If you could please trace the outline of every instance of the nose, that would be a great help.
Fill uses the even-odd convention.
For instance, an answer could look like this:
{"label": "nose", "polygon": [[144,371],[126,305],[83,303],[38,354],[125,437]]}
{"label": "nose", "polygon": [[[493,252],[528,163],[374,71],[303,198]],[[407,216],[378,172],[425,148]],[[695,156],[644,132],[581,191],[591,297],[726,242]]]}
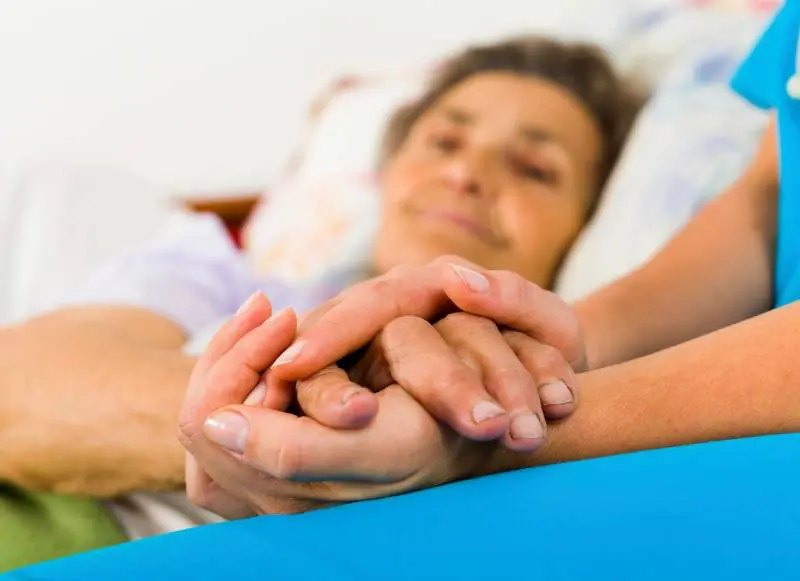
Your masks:
{"label": "nose", "polygon": [[474,197],[482,197],[490,195],[492,190],[491,181],[491,160],[488,152],[480,151],[463,151],[447,160],[442,168],[442,176],[446,185],[459,193]]}

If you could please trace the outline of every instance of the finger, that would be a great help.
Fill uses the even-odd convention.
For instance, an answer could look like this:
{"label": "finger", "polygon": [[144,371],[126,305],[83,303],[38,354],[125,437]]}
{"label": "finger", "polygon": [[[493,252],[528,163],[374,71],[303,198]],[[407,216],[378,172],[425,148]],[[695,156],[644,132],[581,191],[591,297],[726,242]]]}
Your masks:
{"label": "finger", "polygon": [[300,379],[307,377],[367,344],[391,321],[402,316],[416,316],[426,319],[434,318],[449,307],[450,301],[442,291],[441,276],[442,260],[473,266],[468,262],[456,257],[445,257],[425,266],[396,269],[389,273],[358,285],[347,292],[343,298],[330,308],[313,316],[314,325],[305,325],[300,337],[276,362],[275,371],[284,379]]}
{"label": "finger", "polygon": [[366,426],[374,418],[378,411],[378,402],[374,394],[368,390],[352,382],[345,371],[336,366],[329,366],[308,379],[297,383],[297,394],[298,402],[304,413],[323,425],[333,428],[360,428]]}
{"label": "finger", "polygon": [[[393,482],[397,477],[387,469],[389,461],[370,454],[372,446],[369,430],[335,430],[324,426],[308,417],[300,417],[274,410],[242,406],[229,406],[214,413],[206,423],[205,432],[208,438],[229,452],[240,457],[246,464],[280,481],[292,481],[303,484],[310,482],[327,480],[342,481],[360,480],[374,483]],[[301,497],[310,493],[298,487],[294,492]],[[290,494],[291,487],[282,487],[280,494]]]}
{"label": "finger", "polygon": [[186,457],[186,489],[189,500],[195,505],[212,512],[228,520],[240,519],[252,516],[253,512],[247,503],[234,497],[223,490],[202,470],[193,456],[187,452]]}
{"label": "finger", "polygon": [[575,411],[578,401],[578,387],[577,376],[560,351],[550,346],[538,342],[521,333],[513,331],[505,331],[503,335],[506,341],[522,363],[535,379],[543,411],[548,420],[562,419]]}
{"label": "finger", "polygon": [[458,433],[473,440],[493,440],[504,434],[508,428],[510,418],[507,413],[486,390],[478,372],[460,360],[454,351],[428,322],[416,317],[402,317],[389,324],[380,336],[381,344],[393,378],[404,389],[410,394],[436,419],[447,424]]}
{"label": "finger", "polygon": [[252,295],[241,307],[234,317],[227,321],[214,336],[195,366],[194,373],[202,375],[237,343],[241,338],[264,322],[271,314],[271,305],[268,299],[262,292],[258,291]]}
{"label": "finger", "polygon": [[347,368],[348,375],[352,381],[376,393],[396,383],[391,374],[391,370],[383,352],[379,335],[378,339],[372,341],[367,349],[363,350],[361,356],[351,367]]}
{"label": "finger", "polygon": [[[546,441],[546,429],[535,379],[520,361],[493,322],[485,318],[463,313],[450,314],[434,326],[445,341],[459,353],[463,353],[478,364],[486,390],[510,415],[510,422],[503,438],[504,445],[511,450],[528,452],[540,448]],[[458,398],[460,394],[449,394],[452,399]]]}
{"label": "finger", "polygon": [[[301,317],[299,318],[298,327],[298,334],[301,335],[307,330],[312,327],[327,313],[344,300],[345,293],[326,301],[317,307],[307,312]],[[356,287],[351,287],[351,290]]]}
{"label": "finger", "polygon": [[287,309],[266,321],[248,333],[209,369],[202,381],[196,382],[204,391],[190,390],[187,394],[181,414],[180,421],[181,431],[191,440],[198,432],[200,424],[210,412],[225,405],[242,403],[259,382],[263,372],[271,363],[291,342],[295,335],[296,317],[293,311]]}
{"label": "finger", "polygon": [[296,392],[296,386],[295,382],[284,380],[279,378],[269,370],[266,370],[263,380],[266,387],[266,392],[263,398],[255,404],[265,407],[282,411],[286,411],[294,400]]}
{"label": "finger", "polygon": [[442,267],[441,273],[442,277],[441,284],[446,295],[460,310],[488,318],[497,323],[521,332],[547,345],[551,345],[562,352],[572,367],[581,370],[586,368],[585,355],[576,340],[580,335],[579,323],[572,309],[555,294],[542,288],[519,275],[508,271],[481,271],[458,264],[450,264]]}

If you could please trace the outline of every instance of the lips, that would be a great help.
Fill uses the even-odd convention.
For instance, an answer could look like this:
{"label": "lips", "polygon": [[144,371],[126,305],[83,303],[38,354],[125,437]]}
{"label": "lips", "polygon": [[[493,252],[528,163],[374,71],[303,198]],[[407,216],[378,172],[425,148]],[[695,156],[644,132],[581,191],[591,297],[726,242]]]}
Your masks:
{"label": "lips", "polygon": [[434,208],[421,212],[421,217],[430,220],[450,223],[460,228],[477,237],[488,244],[495,245],[499,242],[498,237],[493,231],[478,220],[467,213],[444,208]]}

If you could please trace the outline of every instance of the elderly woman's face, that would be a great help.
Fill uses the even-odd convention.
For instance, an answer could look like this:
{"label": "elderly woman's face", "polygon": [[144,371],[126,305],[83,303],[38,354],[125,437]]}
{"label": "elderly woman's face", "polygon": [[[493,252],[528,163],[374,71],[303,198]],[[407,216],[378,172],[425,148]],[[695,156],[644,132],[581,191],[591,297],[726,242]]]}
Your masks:
{"label": "elderly woman's face", "polygon": [[601,137],[595,122],[582,104],[566,90],[544,79],[507,73],[484,73],[472,76],[451,89],[418,119],[402,146],[387,163],[381,176],[385,199],[381,228],[374,252],[374,266],[379,273],[400,265],[425,263],[444,254],[457,254],[488,269],[510,269],[541,285],[550,286],[558,264],[581,229],[596,192],[601,152]]}

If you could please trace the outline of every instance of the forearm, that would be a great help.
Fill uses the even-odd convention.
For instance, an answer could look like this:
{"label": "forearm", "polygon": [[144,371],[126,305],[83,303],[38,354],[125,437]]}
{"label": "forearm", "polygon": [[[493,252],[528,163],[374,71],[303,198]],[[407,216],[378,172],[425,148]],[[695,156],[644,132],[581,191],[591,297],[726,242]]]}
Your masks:
{"label": "forearm", "polygon": [[710,204],[672,241],[645,266],[576,305],[583,334],[590,368],[594,369],[639,357],[719,329],[764,312],[772,305],[771,287],[777,207],[777,164],[773,134],[768,132],[755,160],[743,177],[718,199]]}
{"label": "forearm", "polygon": [[777,310],[662,352],[633,361],[582,375],[582,399],[574,415],[551,428],[547,448],[528,457],[501,453],[493,470],[498,470],[603,456],[640,450],[764,434],[800,431],[800,360],[796,357],[800,344],[800,303]]}
{"label": "forearm", "polygon": [[0,477],[31,488],[108,497],[135,489],[162,489],[180,486],[183,478],[183,452],[176,438],[176,419],[193,364],[192,359],[183,356],[177,346],[182,342],[181,332],[159,318],[121,309],[114,318],[90,311],[57,313],[14,328],[0,330],[0,446]]}

